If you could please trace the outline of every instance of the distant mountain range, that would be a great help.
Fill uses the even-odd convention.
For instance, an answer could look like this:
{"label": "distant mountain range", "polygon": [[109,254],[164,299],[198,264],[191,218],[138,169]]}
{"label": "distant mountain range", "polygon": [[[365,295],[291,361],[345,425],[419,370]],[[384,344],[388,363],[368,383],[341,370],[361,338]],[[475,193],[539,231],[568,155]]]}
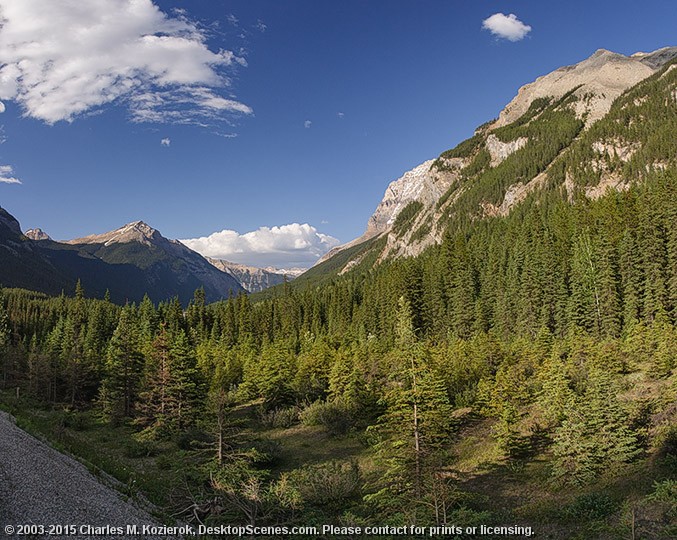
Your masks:
{"label": "distant mountain range", "polygon": [[189,302],[197,288],[204,287],[207,301],[214,301],[244,292],[258,292],[278,284],[295,279],[304,269],[257,268],[217,259],[205,258],[178,241],[165,238],[158,231],[142,221],[133,222],[115,230],[62,242],[55,241],[40,228],[30,229],[22,234],[19,222],[5,210],[0,209],[0,285],[8,287],[19,287],[54,294],[73,292],[76,281],[80,280],[88,295],[101,298],[107,290],[114,302],[140,301],[146,293],[155,302],[178,296],[184,305]]}
{"label": "distant mountain range", "polygon": [[76,281],[80,280],[88,296],[101,297],[108,291],[112,300],[118,303],[141,300],[146,293],[155,302],[166,300],[176,296],[186,306],[197,288],[204,288],[207,301],[215,301],[246,291],[233,275],[216,267],[200,255],[178,241],[166,239],[158,231],[141,221],[133,222],[111,232],[57,243],[40,229],[32,229],[23,234],[18,221],[4,209],[0,209],[0,285],[7,287],[20,287],[55,294],[73,292]]}
{"label": "distant mountain range", "polygon": [[207,257],[206,259],[217,268],[231,275],[249,292],[259,292],[266,289],[284,283],[285,281],[291,281],[307,270],[302,268],[278,269],[273,267],[259,268],[231,262],[224,260],[211,258]]}

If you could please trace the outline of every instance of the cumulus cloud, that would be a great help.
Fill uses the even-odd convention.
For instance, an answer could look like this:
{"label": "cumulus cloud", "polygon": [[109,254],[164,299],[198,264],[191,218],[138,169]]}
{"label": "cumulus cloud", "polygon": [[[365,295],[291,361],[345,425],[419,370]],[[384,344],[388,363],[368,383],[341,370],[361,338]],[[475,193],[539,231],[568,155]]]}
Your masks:
{"label": "cumulus cloud", "polygon": [[0,183],[13,184],[19,184],[23,183],[20,180],[13,176],[13,167],[8,165],[0,165]]}
{"label": "cumulus cloud", "polygon": [[169,138],[162,138],[160,142],[161,146],[169,147],[171,144],[171,139]]}
{"label": "cumulus cloud", "polygon": [[76,2],[69,0],[0,0],[2,27],[0,34],[0,100],[13,100],[19,104],[25,115],[51,124],[63,120],[68,121],[113,102],[126,104],[133,120],[206,125],[230,115],[252,113],[251,108],[233,98],[223,96],[230,83],[227,73],[237,66],[246,65],[246,60],[230,51],[209,49],[205,32],[198,24],[188,19],[181,10],[169,15],[163,12],[150,0],[98,0],[94,2]]}
{"label": "cumulus cloud", "polygon": [[261,227],[254,231],[242,234],[232,230],[223,230],[204,237],[180,240],[183,244],[205,256],[256,266],[307,267],[315,263],[317,259],[339,243],[338,239],[320,232],[314,227],[308,224],[291,223],[286,225],[270,227]]}
{"label": "cumulus cloud", "polygon": [[500,38],[506,39],[514,42],[522,39],[532,30],[531,26],[525,24],[521,21],[513,14],[506,15],[502,13],[495,13],[483,21],[482,28],[488,30],[494,35]]}
{"label": "cumulus cloud", "polygon": [[267,30],[267,26],[262,20],[258,20],[256,25],[255,25],[258,30],[262,33],[263,33]]}
{"label": "cumulus cloud", "polygon": [[345,114],[342,112],[338,112],[337,115],[341,119],[345,117]]}
{"label": "cumulus cloud", "polygon": [[312,126],[312,122],[310,120],[306,120],[305,122],[304,120],[304,127],[307,129],[311,127]]}

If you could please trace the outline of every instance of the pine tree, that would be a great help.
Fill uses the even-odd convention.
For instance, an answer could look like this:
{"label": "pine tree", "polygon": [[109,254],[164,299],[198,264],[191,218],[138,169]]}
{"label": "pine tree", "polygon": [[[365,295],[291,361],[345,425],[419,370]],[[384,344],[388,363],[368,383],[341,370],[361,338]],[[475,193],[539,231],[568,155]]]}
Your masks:
{"label": "pine tree", "polygon": [[101,387],[100,402],[104,417],[110,421],[116,423],[127,417],[131,417],[137,400],[143,365],[142,355],[139,349],[137,326],[137,321],[132,307],[126,306],[122,311],[118,325],[111,339],[106,358],[106,373]]}
{"label": "pine tree", "polygon": [[604,470],[632,460],[638,453],[637,437],[628,426],[627,416],[617,398],[617,389],[611,375],[605,370],[594,369],[591,374],[585,394],[574,401],[572,408],[568,412],[567,417],[555,432],[553,452],[555,456],[553,471],[556,477],[562,478],[566,482],[583,484],[589,482]]}
{"label": "pine tree", "polygon": [[198,369],[194,350],[191,346],[184,331],[181,331],[172,338],[169,357],[169,369],[170,373],[167,391],[168,401],[166,412],[167,423],[173,431],[181,432],[195,425],[202,407],[204,399],[204,384]]}
{"label": "pine tree", "polygon": [[169,389],[171,381],[169,339],[164,326],[153,342],[151,352],[146,358],[137,411],[136,423],[144,427],[145,434],[152,439],[170,433],[168,417],[170,413],[170,402],[171,398]]}
{"label": "pine tree", "polygon": [[376,447],[377,457],[385,466],[384,487],[368,499],[374,502],[396,508],[409,515],[410,522],[415,522],[417,513],[426,511],[426,501],[431,494],[430,486],[439,479],[439,470],[445,454],[444,449],[451,431],[451,407],[446,389],[440,376],[429,368],[429,360],[418,344],[411,344],[400,353],[404,364],[388,390],[385,399],[387,410],[378,422],[377,432],[382,439]]}
{"label": "pine tree", "polygon": [[542,389],[538,397],[538,402],[548,425],[553,426],[560,425],[563,420],[567,418],[567,413],[572,407],[576,396],[570,386],[570,380],[567,374],[565,364],[557,354],[554,354],[544,367],[542,376],[543,378]]}

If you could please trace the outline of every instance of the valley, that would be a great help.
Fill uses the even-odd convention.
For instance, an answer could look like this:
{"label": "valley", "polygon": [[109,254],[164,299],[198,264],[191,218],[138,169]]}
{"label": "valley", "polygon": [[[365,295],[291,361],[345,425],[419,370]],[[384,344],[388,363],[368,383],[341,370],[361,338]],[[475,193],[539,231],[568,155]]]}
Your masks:
{"label": "valley", "polygon": [[562,67],[523,87],[497,118],[479,126],[471,137],[391,182],[362,236],[329,252],[305,273],[264,270],[206,258],[139,220],[104,234],[57,243],[40,230],[22,232],[17,219],[0,209],[0,358],[2,362],[0,404],[23,425],[117,479],[131,497],[147,497],[168,517],[193,524],[384,526],[529,526],[537,538],[566,539],[673,538],[677,512],[677,47],[626,56],[601,49],[576,65]]}

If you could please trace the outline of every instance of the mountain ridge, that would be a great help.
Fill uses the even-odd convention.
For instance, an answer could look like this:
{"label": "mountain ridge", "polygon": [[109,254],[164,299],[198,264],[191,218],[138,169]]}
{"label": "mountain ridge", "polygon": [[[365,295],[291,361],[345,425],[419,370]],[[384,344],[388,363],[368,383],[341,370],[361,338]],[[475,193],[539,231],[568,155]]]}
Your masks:
{"label": "mountain ridge", "polygon": [[218,270],[201,256],[178,241],[165,238],[161,233],[142,221],[135,221],[109,232],[61,242],[51,240],[41,229],[31,229],[24,236],[17,219],[2,208],[0,212],[0,246],[6,254],[0,273],[0,282],[4,286],[26,288],[52,294],[72,290],[79,279],[89,295],[102,298],[107,290],[114,302],[140,301],[146,293],[155,303],[177,296],[182,304],[187,305],[197,288],[204,288],[207,301],[216,301],[245,291],[230,274]]}
{"label": "mountain ridge", "polygon": [[229,274],[235,278],[243,288],[252,293],[256,292],[260,292],[270,287],[284,283],[286,281],[291,281],[303,273],[305,269],[294,268],[292,269],[279,269],[272,267],[260,268],[232,262],[221,259],[206,257],[207,261],[218,269]]}
{"label": "mountain ridge", "polygon": [[[462,204],[475,187],[468,183],[472,178],[481,179],[483,172],[499,169],[508,159],[508,165],[529,150],[538,142],[538,136],[515,135],[546,117],[574,115],[568,120],[573,131],[562,140],[563,146],[550,153],[549,161],[540,165],[538,171],[528,177],[516,178],[502,189],[499,200],[477,200],[476,207],[468,209],[472,215],[488,217],[507,214],[531,193],[547,185],[549,169],[561,154],[565,154],[576,139],[608,115],[613,103],[625,92],[656,74],[667,64],[677,59],[677,47],[665,47],[649,53],[635,53],[629,57],[600,48],[588,58],[576,64],[559,68],[519,88],[516,96],[506,105],[497,118],[480,126],[472,137],[433,160],[425,161],[389,184],[382,200],[369,220],[363,235],[330,251],[315,264],[317,274],[323,265],[339,254],[352,250],[358,254],[345,260],[337,273],[341,274],[361,265],[367,252],[359,247],[376,238],[383,238],[385,243],[376,259],[377,263],[393,257],[418,255],[428,247],[440,243],[446,229],[445,225],[455,205]],[[592,143],[600,156],[629,161],[637,146],[619,141],[599,140]],[[626,184],[613,175],[603,174],[596,186],[585,187],[584,192],[588,197],[599,197],[608,189],[626,189]],[[561,183],[570,200],[576,188],[570,177],[564,177]],[[395,231],[398,218],[400,227]]]}

